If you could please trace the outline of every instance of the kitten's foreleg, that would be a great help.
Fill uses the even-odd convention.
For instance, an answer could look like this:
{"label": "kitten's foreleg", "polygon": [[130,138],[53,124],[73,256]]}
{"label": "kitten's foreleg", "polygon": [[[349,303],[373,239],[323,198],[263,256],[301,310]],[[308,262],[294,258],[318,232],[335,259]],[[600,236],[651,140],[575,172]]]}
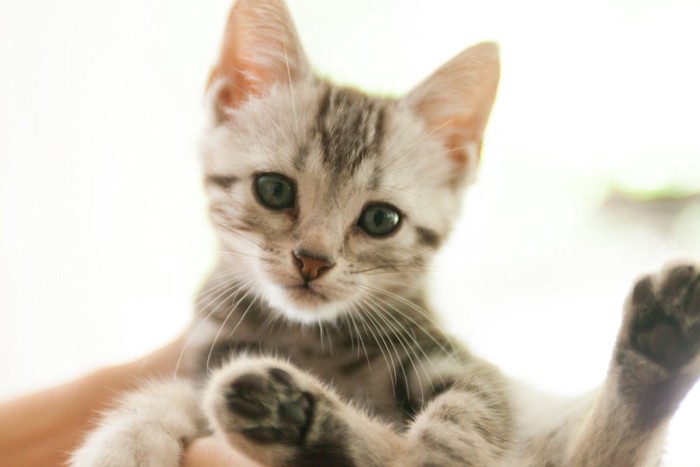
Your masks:
{"label": "kitten's foreleg", "polygon": [[502,375],[491,365],[476,359],[460,364],[443,356],[430,366],[445,369],[443,374],[434,374],[428,386],[435,393],[428,396],[431,400],[418,414],[405,435],[405,448],[400,457],[391,466],[406,467],[433,465],[438,466],[498,466],[510,447],[512,435],[512,415],[506,394]]}
{"label": "kitten's foreleg", "polygon": [[666,425],[678,406],[700,376],[700,268],[692,266],[677,266],[668,269],[658,276],[644,278],[637,283],[626,305],[625,315],[606,383],[597,402],[570,441],[564,464],[568,466],[658,466]]}
{"label": "kitten's foreleg", "polygon": [[73,467],[178,467],[184,445],[190,440],[205,434],[205,423],[200,407],[199,398],[190,381],[172,381],[160,383],[151,383],[140,390],[125,395],[114,408],[105,414],[99,426],[88,435],[83,444],[71,457],[69,465]]}
{"label": "kitten's foreleg", "polygon": [[205,395],[205,410],[217,434],[261,463],[272,466],[329,466],[344,467],[359,466],[374,467],[387,466],[401,449],[402,439],[389,426],[371,418],[361,410],[340,400],[332,391],[310,375],[283,361],[272,358],[238,357],[213,375]]}

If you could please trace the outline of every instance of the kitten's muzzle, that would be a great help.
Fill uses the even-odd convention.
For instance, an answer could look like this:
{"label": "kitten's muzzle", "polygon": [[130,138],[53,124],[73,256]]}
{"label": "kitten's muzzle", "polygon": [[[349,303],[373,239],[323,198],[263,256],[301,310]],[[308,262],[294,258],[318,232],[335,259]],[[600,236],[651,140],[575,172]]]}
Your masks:
{"label": "kitten's muzzle", "polygon": [[314,254],[305,250],[296,249],[292,252],[294,262],[298,269],[300,274],[306,283],[315,280],[334,266],[333,260],[325,256]]}

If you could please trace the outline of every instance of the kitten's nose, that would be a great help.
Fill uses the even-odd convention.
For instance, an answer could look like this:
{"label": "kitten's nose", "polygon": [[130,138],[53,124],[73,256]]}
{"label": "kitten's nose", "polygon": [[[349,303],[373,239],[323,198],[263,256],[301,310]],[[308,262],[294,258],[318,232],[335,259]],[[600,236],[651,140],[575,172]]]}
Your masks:
{"label": "kitten's nose", "polygon": [[293,251],[293,255],[295,263],[298,268],[301,275],[307,283],[314,280],[331,268],[334,264],[332,260],[326,257],[319,255],[315,255],[307,251],[297,249]]}

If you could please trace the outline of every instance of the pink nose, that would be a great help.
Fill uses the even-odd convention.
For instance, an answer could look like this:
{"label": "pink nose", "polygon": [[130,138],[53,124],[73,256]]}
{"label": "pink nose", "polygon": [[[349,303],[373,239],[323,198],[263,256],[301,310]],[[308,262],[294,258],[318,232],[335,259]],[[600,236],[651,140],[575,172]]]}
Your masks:
{"label": "pink nose", "polygon": [[316,255],[316,256],[306,251],[300,250],[295,250],[293,253],[295,263],[299,271],[306,283],[316,279],[332,267],[334,264],[330,259]]}

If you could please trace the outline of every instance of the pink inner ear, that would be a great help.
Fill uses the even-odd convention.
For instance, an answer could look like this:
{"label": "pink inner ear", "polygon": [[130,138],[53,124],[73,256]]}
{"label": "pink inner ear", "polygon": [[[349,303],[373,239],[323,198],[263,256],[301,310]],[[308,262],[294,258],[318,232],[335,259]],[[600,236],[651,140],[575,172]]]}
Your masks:
{"label": "pink inner ear", "polygon": [[[206,89],[209,90],[211,85],[223,78],[227,79],[220,89],[216,98],[219,104],[228,108],[237,108],[250,94],[254,94],[254,84],[249,77],[251,75],[246,76],[246,64],[241,63],[239,59],[239,44],[235,33],[233,30],[236,26],[236,21],[234,15],[235,11],[232,11],[228,26],[225,32],[224,40],[221,49],[219,62],[212,70],[208,80]],[[247,64],[248,73],[255,73],[254,66]],[[259,70],[256,72],[263,74]]]}
{"label": "pink inner ear", "polygon": [[207,85],[208,91],[215,82],[223,82],[216,99],[218,104],[224,108],[237,108],[250,97],[263,95],[271,86],[278,82],[297,79],[306,74],[309,69],[291,18],[282,0],[266,0],[262,1],[238,0],[234,5],[230,13],[224,36],[218,63],[211,72]]}
{"label": "pink inner ear", "polygon": [[446,149],[445,158],[454,163],[456,175],[468,175],[469,170],[474,168],[480,157],[480,151],[483,134],[495,98],[500,72],[497,46],[492,43],[482,43],[468,48],[449,61],[416,87],[406,98],[417,114],[425,120],[427,131],[442,141]]}
{"label": "pink inner ear", "polygon": [[466,169],[469,165],[469,155],[465,143],[463,135],[457,133],[453,133],[448,136],[446,142],[448,150],[448,158],[456,164],[459,169]]}
{"label": "pink inner ear", "polygon": [[[206,89],[208,92],[213,83],[217,82],[220,78],[227,78],[223,85],[219,90],[216,99],[221,106],[229,108],[235,108],[241,105],[249,96],[258,96],[262,94],[264,90],[258,81],[265,83],[272,81],[271,73],[259,67],[249,64],[246,69],[246,73],[242,72],[241,67],[229,63],[212,68],[207,84]],[[250,76],[255,76],[256,80],[251,79]],[[227,73],[222,70],[232,70]],[[228,63],[234,60],[227,60]]]}
{"label": "pink inner ear", "polygon": [[[455,164],[457,170],[465,170],[474,166],[474,162],[478,163],[480,158],[481,141],[480,136],[481,131],[474,128],[473,119],[456,117],[446,121],[442,121],[438,123],[431,123],[432,128],[439,128],[434,134],[441,136],[444,142],[446,149],[445,156]],[[474,161],[470,160],[473,158],[477,159]]]}

